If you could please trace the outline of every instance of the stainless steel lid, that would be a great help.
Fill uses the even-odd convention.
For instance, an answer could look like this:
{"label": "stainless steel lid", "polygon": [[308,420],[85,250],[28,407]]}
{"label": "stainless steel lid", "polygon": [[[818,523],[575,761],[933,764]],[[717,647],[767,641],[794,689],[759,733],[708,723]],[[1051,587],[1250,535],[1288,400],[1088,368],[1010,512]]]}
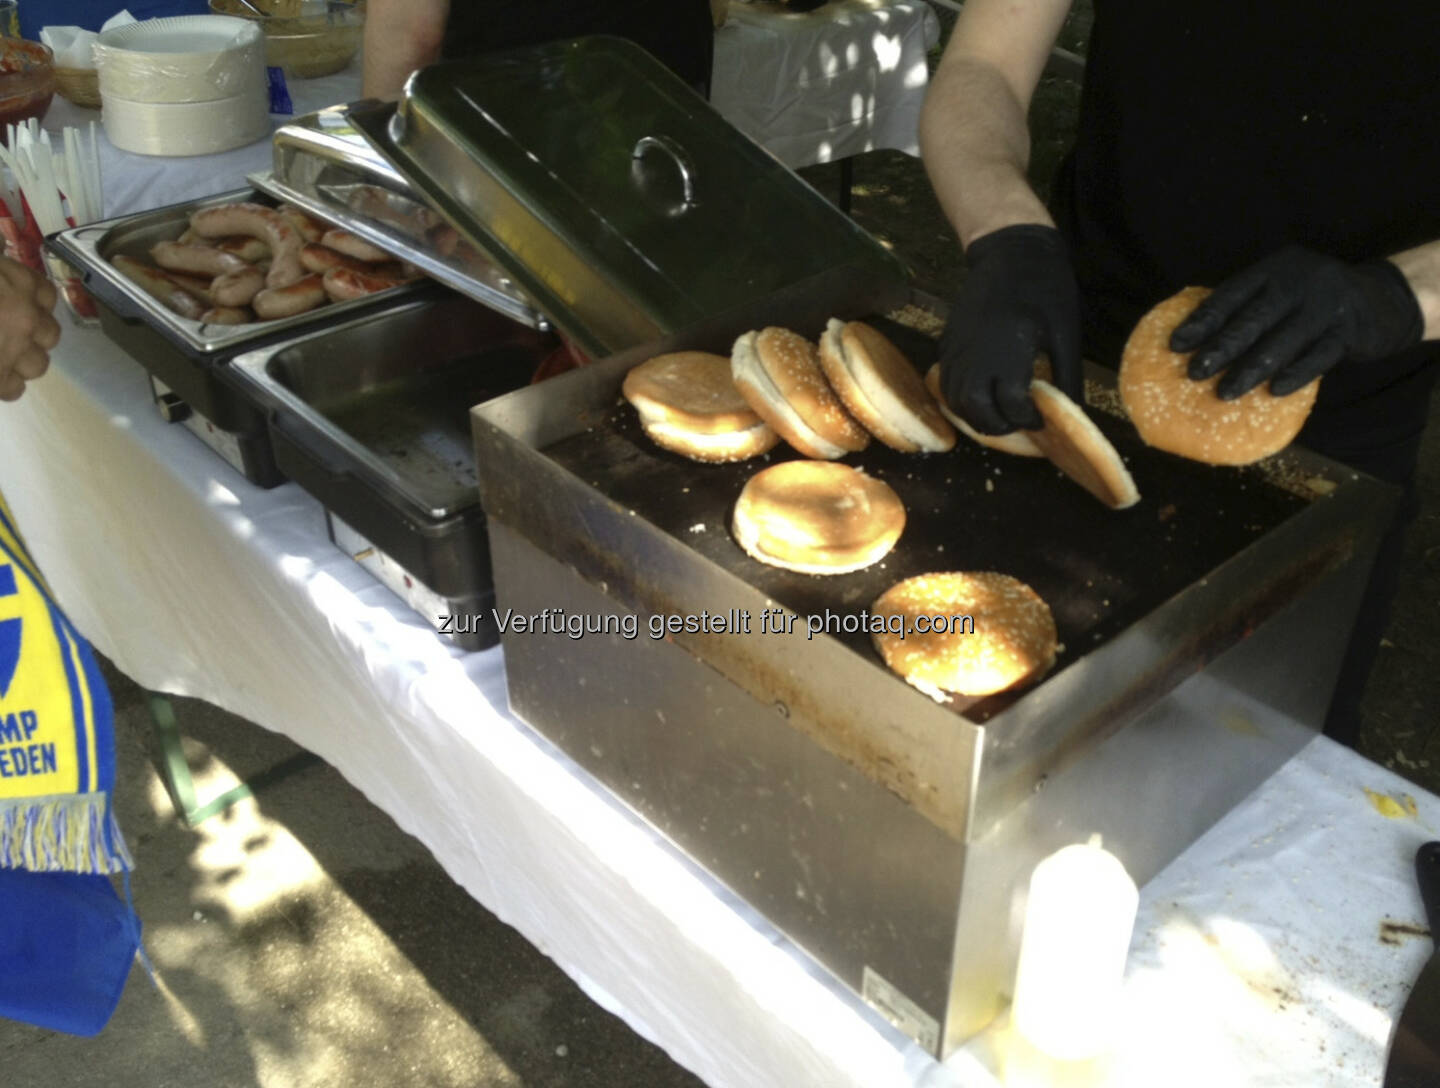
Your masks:
{"label": "stainless steel lid", "polygon": [[591,355],[605,356],[747,306],[780,290],[821,275],[882,287],[903,284],[907,272],[896,257],[723,118],[650,55],[621,38],[591,37],[435,66],[415,73],[394,113],[352,110],[349,116],[381,154],[462,236],[493,258],[552,321]]}
{"label": "stainless steel lid", "polygon": [[272,170],[249,176],[250,183],[265,193],[298,206],[410,261],[439,281],[524,324],[539,328],[549,327],[542,313],[495,263],[460,240],[450,226],[423,201],[350,122],[345,107],[333,107],[289,121],[275,133]]}

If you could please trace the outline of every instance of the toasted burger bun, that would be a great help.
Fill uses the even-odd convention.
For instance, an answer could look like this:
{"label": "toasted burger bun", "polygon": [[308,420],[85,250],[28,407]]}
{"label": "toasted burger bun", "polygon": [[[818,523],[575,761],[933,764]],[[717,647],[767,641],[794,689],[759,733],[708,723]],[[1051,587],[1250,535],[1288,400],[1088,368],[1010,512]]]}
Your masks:
{"label": "toasted burger bun", "polygon": [[[970,696],[988,695],[1036,680],[1053,665],[1057,648],[1057,630],[1049,608],[1030,586],[1008,575],[992,572],[964,573],[929,573],[902,581],[883,593],[872,606],[872,616],[904,616],[905,637],[889,630],[877,631],[872,638],[886,665],[912,685],[941,701],[947,691]],[[916,617],[973,617],[973,633],[951,630],[939,634],[916,631]]]}
{"label": "toasted burger bun", "polygon": [[646,422],[669,424],[699,434],[725,434],[750,428],[760,421],[736,388],[730,374],[730,359],[716,354],[694,351],[659,355],[631,369],[623,380],[622,393]]}
{"label": "toasted burger bun", "polygon": [[957,437],[909,360],[882,333],[861,322],[845,323],[832,318],[820,340],[820,362],[829,383],[855,418],[878,439],[901,452],[944,452],[953,448]]}
{"label": "toasted burger bun", "polygon": [[1315,401],[1320,379],[1285,397],[1274,397],[1263,384],[1234,400],[1222,401],[1214,393],[1221,374],[1202,381],[1190,381],[1186,372],[1189,355],[1169,350],[1170,334],[1210,292],[1207,288],[1189,287],[1155,307],[1140,320],[1125,346],[1119,373],[1119,391],[1127,413],[1148,445],[1199,461],[1220,465],[1246,465],[1286,447],[1299,433]]}
{"label": "toasted burger bun", "polygon": [[1117,451],[1086,413],[1058,388],[1043,380],[1035,379],[1031,386],[1031,397],[1045,422],[1043,430],[1029,432],[1031,438],[1047,457],[1069,477],[1111,508],[1122,509],[1139,502],[1140,495],[1132,477]]}
{"label": "toasted burger bun", "polygon": [[731,358],[733,381],[751,408],[797,450],[809,457],[830,460],[864,449],[871,436],[851,417],[824,377],[815,345],[790,330],[772,327],[747,333],[736,339]]}
{"label": "toasted burger bun", "polygon": [[983,446],[1014,455],[1032,457],[1043,457],[1043,453],[1030,437],[1028,432],[1018,430],[1004,435],[990,435],[976,431],[957,414],[951,411],[945,400],[940,384],[940,363],[935,363],[925,375],[924,383],[946,419],[962,433]]}
{"label": "toasted burger bun", "polygon": [[717,463],[741,461],[769,452],[780,442],[779,435],[763,421],[758,421],[752,427],[723,434],[698,433],[667,423],[651,424],[642,420],[642,428],[647,436],[659,446],[695,461]]}
{"label": "toasted burger bun", "polygon": [[735,540],[749,555],[763,563],[809,574],[841,574],[860,570],[880,560],[893,548],[904,527],[906,514],[900,499],[888,485],[848,466],[822,461],[788,461],[760,471],[746,483],[733,510],[732,531]]}
{"label": "toasted burger bun", "polygon": [[754,413],[736,389],[730,375],[730,361],[722,356],[700,352],[682,352],[657,356],[629,371],[622,386],[622,394],[638,411],[644,432],[661,447],[698,461],[723,462],[742,460],[767,452],[779,443],[779,436]]}

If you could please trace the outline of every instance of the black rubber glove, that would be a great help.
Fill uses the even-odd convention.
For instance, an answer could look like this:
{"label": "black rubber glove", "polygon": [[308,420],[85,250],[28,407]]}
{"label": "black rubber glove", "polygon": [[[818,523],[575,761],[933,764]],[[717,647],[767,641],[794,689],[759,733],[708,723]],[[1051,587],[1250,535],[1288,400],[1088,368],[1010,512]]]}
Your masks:
{"label": "black rubber glove", "polygon": [[1343,360],[1374,361],[1397,353],[1421,341],[1424,320],[1416,296],[1397,266],[1384,259],[1353,265],[1295,245],[1278,251],[1222,283],[1172,334],[1170,345],[1175,352],[1194,352],[1187,367],[1190,379],[1202,380],[1229,368],[1216,389],[1220,399],[1234,399],[1269,379],[1271,393],[1279,397],[1296,391]]}
{"label": "black rubber glove", "polygon": [[949,406],[981,433],[1002,434],[1018,429],[1038,429],[1044,424],[1028,394],[1037,353],[1048,352],[1054,373],[1054,383],[1077,402],[1082,398],[1078,291],[1066,244],[1057,229],[1035,223],[1000,228],[973,241],[967,251],[968,273],[956,297],[940,345],[941,381]]}

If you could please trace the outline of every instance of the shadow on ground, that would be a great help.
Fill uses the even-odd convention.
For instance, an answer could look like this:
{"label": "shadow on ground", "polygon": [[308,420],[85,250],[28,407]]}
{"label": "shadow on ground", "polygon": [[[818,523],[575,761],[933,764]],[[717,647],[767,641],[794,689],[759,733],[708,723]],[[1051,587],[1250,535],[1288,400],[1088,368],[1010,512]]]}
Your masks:
{"label": "shadow on ground", "polygon": [[[699,1081],[594,1003],[546,957],[456,886],[425,849],[325,764],[310,768],[190,830],[177,819],[152,763],[152,743],[145,694],[110,667],[117,710],[119,813],[137,860],[133,892],[162,988],[134,970],[115,1017],[100,1038],[84,1041],[0,1020],[0,1084],[23,1086],[186,1088],[196,1082],[232,1086],[443,1086],[447,1088],[612,1088],[619,1085],[697,1088]],[[175,700],[201,795],[210,796],[296,752],[290,741],[195,700]]]}

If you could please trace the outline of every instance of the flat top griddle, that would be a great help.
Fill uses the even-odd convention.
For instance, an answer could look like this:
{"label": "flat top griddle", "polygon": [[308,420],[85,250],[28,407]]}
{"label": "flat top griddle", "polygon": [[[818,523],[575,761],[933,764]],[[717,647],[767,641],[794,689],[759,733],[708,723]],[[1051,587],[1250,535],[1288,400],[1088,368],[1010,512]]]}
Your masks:
{"label": "flat top griddle", "polygon": [[[730,513],[744,483],[763,467],[800,456],[783,444],[766,457],[729,465],[703,465],[664,451],[644,436],[633,408],[621,401],[599,424],[545,448],[545,454],[563,468],[800,616],[860,613],[894,583],[914,575],[945,570],[997,570],[1022,579],[1038,592],[1054,612],[1061,644],[1057,670],[1118,634],[1309,504],[1306,500],[1272,483],[1261,470],[1215,468],[1145,448],[1130,423],[1093,410],[1089,414],[1125,459],[1141,492],[1142,502],[1126,511],[1110,511],[1043,459],[1017,457],[982,448],[962,435],[951,453],[920,456],[897,453],[875,440],[868,449],[843,460],[892,485],[906,506],[907,525],[896,547],[882,562],[852,575],[806,576],[759,563],[746,555],[729,534]],[[935,359],[935,342],[882,319],[868,318],[899,345],[923,373]],[[1019,693],[1004,693],[977,702],[956,697],[951,706],[982,722],[1012,703]],[[879,660],[866,632],[834,635],[870,660]],[[714,601],[708,607],[724,613],[732,602]]]}

